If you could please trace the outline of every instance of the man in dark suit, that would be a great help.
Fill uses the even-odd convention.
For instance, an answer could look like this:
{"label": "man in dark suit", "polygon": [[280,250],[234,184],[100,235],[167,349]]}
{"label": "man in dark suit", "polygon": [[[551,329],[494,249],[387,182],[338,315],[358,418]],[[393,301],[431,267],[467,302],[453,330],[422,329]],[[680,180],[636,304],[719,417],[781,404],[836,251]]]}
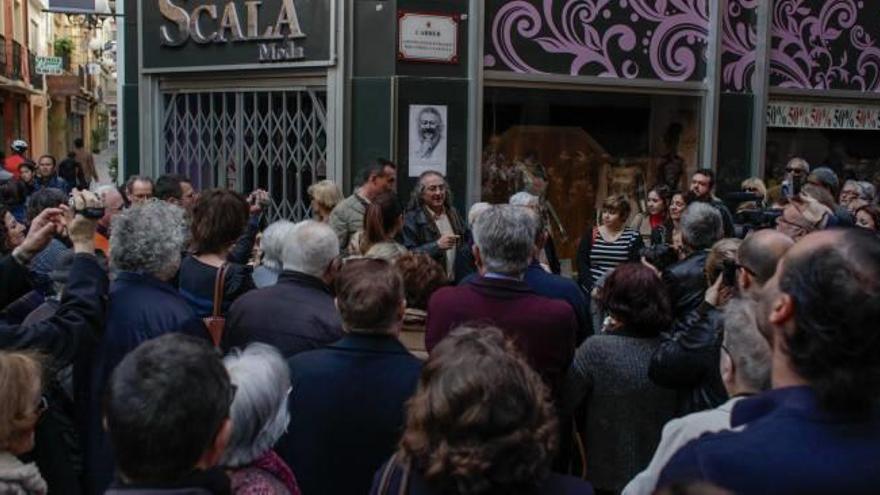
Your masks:
{"label": "man in dark suit", "polygon": [[535,248],[534,242],[539,222],[536,214],[527,208],[505,205],[496,205],[483,212],[477,219],[473,228],[475,241],[474,254],[481,276],[459,286],[442,288],[435,293],[429,301],[426,328],[426,347],[429,351],[454,328],[463,323],[481,320],[499,327],[513,339],[528,361],[557,395],[572,359],[578,326],[572,307],[564,301],[551,299],[537,295],[523,279]]}
{"label": "man in dark suit", "polygon": [[338,239],[333,230],[325,224],[313,221],[304,221],[294,226],[291,232],[285,235],[281,258],[284,269],[275,285],[248,292],[237,299],[231,307],[227,316],[227,329],[224,335],[221,347],[225,350],[235,347],[243,347],[252,342],[262,342],[275,346],[286,359],[300,352],[320,348],[343,337],[342,321],[336,308],[330,288],[327,284],[329,267],[339,252]]}
{"label": "man in dark suit", "polygon": [[368,492],[375,472],[394,451],[404,424],[404,403],[415,391],[422,364],[397,339],[405,309],[403,284],[395,269],[386,261],[378,259],[357,259],[346,262],[335,279],[336,299],[346,333],[342,339],[322,349],[300,353],[289,360],[292,389],[289,404],[292,419],[288,432],[276,448],[295,473],[303,494],[346,495]]}
{"label": "man in dark suit", "polygon": [[880,244],[871,233],[856,229],[811,233],[788,250],[771,278],[756,297],[758,326],[772,346],[772,390],[740,401],[733,408],[730,427],[746,429],[705,435],[681,448],[661,472],[658,488],[677,482],[704,479],[734,493],[816,494],[835,493],[858,494],[875,493],[880,485],[880,418],[877,413],[877,398],[880,393],[880,343],[876,328],[880,313]]}

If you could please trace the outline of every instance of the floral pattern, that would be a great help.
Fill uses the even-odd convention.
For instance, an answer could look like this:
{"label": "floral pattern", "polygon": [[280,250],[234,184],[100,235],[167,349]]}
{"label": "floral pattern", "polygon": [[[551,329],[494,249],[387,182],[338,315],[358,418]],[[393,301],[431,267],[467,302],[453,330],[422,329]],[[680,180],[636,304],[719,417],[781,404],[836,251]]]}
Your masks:
{"label": "floral pattern", "polygon": [[[880,92],[880,52],[876,37],[880,28],[880,18],[873,0],[777,0],[773,9],[770,78],[771,85],[782,88],[827,90],[832,89],[856,90],[864,92]],[[875,8],[870,9],[865,6],[870,3]],[[865,26],[869,26],[873,33],[869,33]]]}
{"label": "floral pattern", "polygon": [[650,78],[668,81],[702,80],[705,75],[706,54],[709,20],[708,0],[488,0],[487,43],[484,64],[487,69],[533,74],[560,73],[618,78]]}
{"label": "floral pattern", "polygon": [[751,92],[755,86],[754,81],[756,54],[757,37],[755,20],[756,12],[759,0],[729,0],[726,11],[722,13],[722,90],[729,92]]}

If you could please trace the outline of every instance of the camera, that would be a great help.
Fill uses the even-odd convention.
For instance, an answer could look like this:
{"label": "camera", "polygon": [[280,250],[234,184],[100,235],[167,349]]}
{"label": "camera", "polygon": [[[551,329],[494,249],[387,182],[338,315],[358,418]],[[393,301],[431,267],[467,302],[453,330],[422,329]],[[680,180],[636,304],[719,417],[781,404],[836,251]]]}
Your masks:
{"label": "camera", "polygon": [[640,254],[645,260],[647,262],[656,268],[661,272],[678,261],[678,254],[672,246],[665,244],[654,244],[656,245],[647,246],[641,249]]}

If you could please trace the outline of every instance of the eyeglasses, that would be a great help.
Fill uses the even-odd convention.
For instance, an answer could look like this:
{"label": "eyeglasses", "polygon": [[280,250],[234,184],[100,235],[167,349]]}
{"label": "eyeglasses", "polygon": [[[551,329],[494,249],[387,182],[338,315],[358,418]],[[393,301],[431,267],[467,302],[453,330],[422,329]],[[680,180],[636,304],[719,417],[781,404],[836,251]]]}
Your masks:
{"label": "eyeglasses", "polygon": [[758,188],[754,187],[744,187],[742,190],[747,193],[758,193],[760,192]]}
{"label": "eyeglasses", "polygon": [[720,347],[723,352],[726,353],[731,360],[733,359],[733,357],[731,353],[727,347],[722,343]]}
{"label": "eyeglasses", "polygon": [[799,168],[787,167],[786,169],[785,167],[785,172],[798,175],[807,173],[805,169]]}

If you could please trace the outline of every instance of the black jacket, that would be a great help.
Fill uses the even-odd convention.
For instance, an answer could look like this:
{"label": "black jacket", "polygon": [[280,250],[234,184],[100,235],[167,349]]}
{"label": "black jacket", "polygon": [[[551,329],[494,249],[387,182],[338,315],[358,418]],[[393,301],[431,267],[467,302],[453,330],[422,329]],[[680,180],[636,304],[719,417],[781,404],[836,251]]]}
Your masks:
{"label": "black jacket", "polygon": [[286,433],[276,446],[276,450],[296,474],[297,482],[303,494],[338,495],[363,494],[368,492],[375,472],[396,449],[404,424],[404,403],[415,392],[422,364],[394,336],[349,333],[339,341],[321,349],[301,353],[288,360],[292,389],[288,404],[293,419]]}
{"label": "black jacket", "polygon": [[669,332],[662,333],[660,346],[653,354],[649,369],[649,377],[654,383],[663,387],[681,390],[679,415],[713,408],[720,405],[727,400],[727,394],[720,376],[719,362],[723,323],[721,311],[704,302],[697,308],[675,322]]}
{"label": "black jacket", "polygon": [[[403,243],[406,248],[414,252],[423,252],[428,254],[443,267],[446,268],[445,251],[438,246],[437,241],[441,236],[440,232],[435,223],[429,216],[423,207],[419,207],[406,210],[403,231]],[[456,235],[462,236],[465,231],[465,225],[455,208],[449,207],[447,213],[451,227]]]}
{"label": "black jacket", "polygon": [[[83,339],[97,339],[104,326],[108,281],[106,273],[93,255],[77,254],[71,267],[68,283],[58,311],[47,320],[29,326],[13,325],[0,322],[0,348],[5,350],[20,349],[36,350],[48,355],[57,369],[71,364]],[[0,272],[4,278],[15,277],[26,278],[29,274],[27,268],[22,266],[9,255],[0,260]]]}
{"label": "black jacket", "polygon": [[275,346],[286,359],[298,353],[322,347],[337,340],[343,336],[342,322],[329,287],[321,279],[299,272],[285,271],[280,274],[276,285],[251,291],[243,295],[234,302],[227,314],[226,329],[220,347],[226,351],[234,347],[243,347],[252,342],[262,342]]}
{"label": "black jacket", "polygon": [[686,258],[668,268],[663,274],[663,279],[666,284],[672,307],[674,319],[678,319],[697,308],[703,300],[707,287],[706,276],[704,270],[706,260],[708,256],[708,250],[693,252]]}

